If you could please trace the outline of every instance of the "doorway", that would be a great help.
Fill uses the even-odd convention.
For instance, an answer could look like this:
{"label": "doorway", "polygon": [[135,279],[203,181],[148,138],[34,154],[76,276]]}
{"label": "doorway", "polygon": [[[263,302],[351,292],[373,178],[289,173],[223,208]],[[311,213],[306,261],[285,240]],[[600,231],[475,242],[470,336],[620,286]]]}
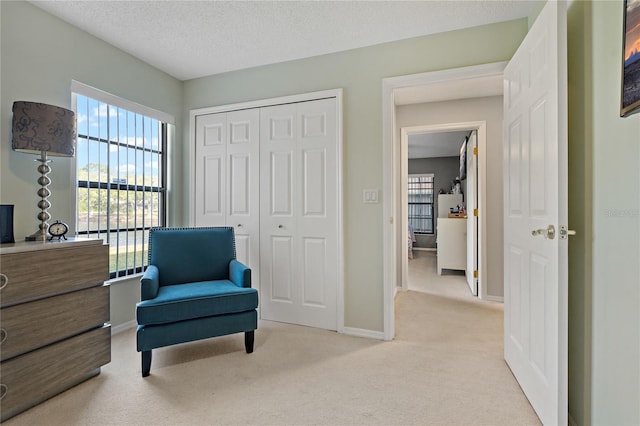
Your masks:
{"label": "doorway", "polygon": [[[419,98],[423,105],[440,102],[497,97],[501,105],[503,72],[506,62],[495,63],[428,73],[390,78],[383,80],[383,157],[390,160],[383,165],[384,216],[387,220],[383,232],[385,261],[383,266],[384,280],[384,337],[388,340],[393,339],[395,326],[394,297],[401,288],[395,284],[402,282],[401,259],[398,254],[405,243],[400,237],[403,233],[401,220],[394,221],[395,217],[401,218],[400,182],[401,170],[400,128],[409,126],[403,123],[402,109],[403,97]],[[480,169],[479,208],[481,212],[488,205],[486,186],[487,179],[483,178],[486,172],[487,149],[479,146],[478,156]],[[488,253],[487,246],[491,246],[491,251],[495,253],[495,258],[502,262],[502,236],[500,231],[500,235],[492,235],[493,243],[481,238],[482,252]],[[492,220],[499,221],[497,228],[501,228],[501,217],[494,215],[480,214],[479,226],[481,235],[486,235],[487,223]],[[501,274],[502,269],[501,265],[488,268],[486,256],[480,263],[480,280],[490,285],[483,273],[487,274],[489,269]],[[482,139],[487,140],[487,126],[482,137],[482,123],[477,119],[471,119],[467,122],[475,122],[479,132],[479,143]],[[492,139],[502,138],[501,114],[498,127],[492,130]],[[431,111],[431,118],[440,123],[455,121],[440,119],[441,110]],[[498,199],[491,202],[492,207],[501,213],[501,190]],[[491,281],[502,284],[502,275]],[[501,298],[487,296],[488,300],[501,300]],[[501,146],[495,156],[501,158]],[[460,109],[458,116],[464,114]]]}
{"label": "doorway", "polygon": [[[464,271],[471,295],[487,300],[488,292],[483,278],[488,274],[479,274],[479,264],[487,264],[482,249],[485,229],[480,229],[480,188],[485,186],[479,184],[479,151],[486,151],[486,121],[401,127],[400,135],[400,208],[399,221],[400,255],[398,259],[401,289],[408,290],[408,266],[414,244],[419,248],[438,251],[437,255],[438,275],[443,269]],[[427,218],[416,220],[416,215],[409,210],[414,207],[409,195],[409,177],[417,173],[426,173],[432,176],[431,188],[422,195],[426,202],[421,205]],[[455,200],[455,213],[449,215],[449,205],[445,205],[448,199]],[[453,234],[448,232],[438,235],[438,227],[460,231]],[[483,161],[483,184],[486,166]],[[483,203],[486,192],[482,191]]]}
{"label": "doorway", "polygon": [[[402,282],[398,258],[401,247],[398,235],[402,235],[401,220],[393,220],[401,217],[400,186],[401,166],[400,135],[399,128],[403,127],[397,116],[397,107],[405,94],[412,93],[414,99],[419,93],[421,102],[430,102],[456,100],[477,97],[501,96],[503,84],[503,72],[506,62],[500,62],[456,69],[383,79],[383,158],[388,159],[383,165],[383,176],[384,208],[385,225],[383,231],[383,240],[384,312],[384,339],[389,340],[393,339],[395,323],[394,297],[399,289],[397,284]],[[479,165],[486,164],[486,149],[478,148]],[[480,229],[486,229],[488,219],[485,214],[479,224]],[[487,273],[487,265],[481,260],[480,269],[480,276]],[[487,192],[481,183],[479,193]],[[480,210],[487,207],[482,205],[482,197],[480,197]],[[483,241],[483,249],[486,253],[487,242]],[[481,166],[480,175],[484,172]],[[486,183],[486,179],[479,180]]]}

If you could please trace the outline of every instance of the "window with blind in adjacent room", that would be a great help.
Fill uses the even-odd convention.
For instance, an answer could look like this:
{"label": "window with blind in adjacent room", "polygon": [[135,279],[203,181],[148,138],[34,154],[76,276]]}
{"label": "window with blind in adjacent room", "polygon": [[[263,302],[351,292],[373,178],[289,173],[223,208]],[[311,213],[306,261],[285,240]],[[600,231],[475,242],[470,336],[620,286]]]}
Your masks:
{"label": "window with blind in adjacent room", "polygon": [[408,178],[408,223],[411,227],[414,233],[434,234],[434,195],[433,188],[434,174],[411,174]]}

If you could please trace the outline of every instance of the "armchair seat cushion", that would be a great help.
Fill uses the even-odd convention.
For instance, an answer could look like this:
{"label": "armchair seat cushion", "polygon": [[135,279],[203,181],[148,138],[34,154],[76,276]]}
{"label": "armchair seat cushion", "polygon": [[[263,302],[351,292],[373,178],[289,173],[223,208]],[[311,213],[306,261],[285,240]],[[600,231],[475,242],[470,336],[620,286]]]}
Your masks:
{"label": "armchair seat cushion", "polygon": [[164,324],[198,318],[236,313],[257,309],[258,304],[258,295],[256,289],[239,287],[229,280],[216,280],[161,286],[159,289],[157,297],[139,302],[136,309],[137,324],[143,325]]}

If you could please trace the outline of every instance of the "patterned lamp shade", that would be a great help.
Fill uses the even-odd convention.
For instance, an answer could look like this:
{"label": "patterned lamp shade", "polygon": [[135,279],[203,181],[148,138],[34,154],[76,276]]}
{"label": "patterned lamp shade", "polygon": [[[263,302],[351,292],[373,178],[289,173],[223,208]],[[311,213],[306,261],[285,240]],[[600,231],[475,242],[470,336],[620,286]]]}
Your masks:
{"label": "patterned lamp shade", "polygon": [[13,105],[13,131],[12,148],[16,151],[37,154],[44,152],[52,156],[74,157],[75,149],[75,138],[76,128],[74,112],[60,107],[41,103],[20,101],[16,101]]}

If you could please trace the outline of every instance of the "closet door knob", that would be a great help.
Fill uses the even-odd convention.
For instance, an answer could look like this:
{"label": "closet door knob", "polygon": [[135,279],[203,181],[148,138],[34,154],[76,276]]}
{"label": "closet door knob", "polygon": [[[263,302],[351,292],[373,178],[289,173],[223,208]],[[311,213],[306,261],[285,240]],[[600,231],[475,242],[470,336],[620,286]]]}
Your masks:
{"label": "closet door knob", "polygon": [[285,227],[282,225],[278,225],[279,230],[280,229],[283,229]]}
{"label": "closet door knob", "polygon": [[8,335],[5,329],[0,329],[0,344],[1,344],[6,340]]}
{"label": "closet door knob", "polygon": [[9,281],[9,280],[6,274],[0,273],[0,290],[4,289],[5,288]]}

